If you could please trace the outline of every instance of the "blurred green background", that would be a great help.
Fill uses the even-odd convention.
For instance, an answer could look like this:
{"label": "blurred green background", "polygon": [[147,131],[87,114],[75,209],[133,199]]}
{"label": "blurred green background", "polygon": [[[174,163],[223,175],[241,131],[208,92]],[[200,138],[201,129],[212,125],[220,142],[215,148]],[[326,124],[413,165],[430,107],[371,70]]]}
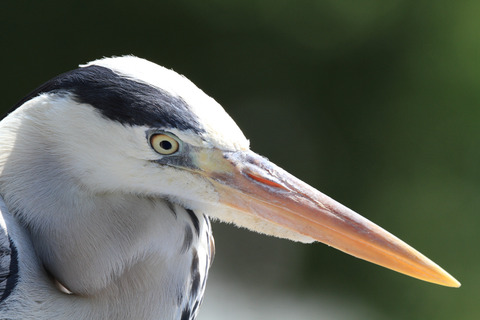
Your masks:
{"label": "blurred green background", "polygon": [[226,225],[214,224],[217,253],[200,319],[480,319],[479,289],[480,167],[480,25],[478,1],[386,1],[382,0],[344,1],[221,0],[133,1],[31,1],[17,0],[1,2],[0,20],[2,111],[6,111],[19,99],[44,81],[79,64],[104,56],[134,54],[166,66],[184,74],[223,105],[250,139],[252,148],[292,173],[392,232],[434,260],[462,282],[461,289],[445,288],[416,280],[353,258],[320,244],[304,245],[258,235]]}

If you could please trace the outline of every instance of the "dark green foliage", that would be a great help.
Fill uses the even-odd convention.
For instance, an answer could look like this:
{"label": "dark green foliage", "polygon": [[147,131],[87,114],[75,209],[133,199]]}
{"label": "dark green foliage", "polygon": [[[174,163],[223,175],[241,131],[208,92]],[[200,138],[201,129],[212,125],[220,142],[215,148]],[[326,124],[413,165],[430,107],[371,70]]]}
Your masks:
{"label": "dark green foliage", "polygon": [[[254,286],[260,281],[273,281],[284,290],[333,292],[337,296],[360,296],[367,307],[390,319],[474,319],[480,316],[478,301],[480,258],[479,252],[480,198],[480,36],[479,3],[474,1],[457,2],[439,1],[272,1],[235,0],[177,1],[3,1],[0,10],[0,59],[2,96],[1,109],[6,111],[26,94],[45,81],[82,63],[104,56],[134,54],[174,69],[184,74],[223,105],[251,140],[253,149],[309,183],[394,233],[451,272],[464,286],[459,289],[447,289],[414,280],[357,260],[320,245],[304,246],[233,230],[231,226],[215,226],[218,253],[212,274],[223,268],[239,279]],[[283,267],[256,260],[293,252],[297,268],[274,272],[270,269]]]}

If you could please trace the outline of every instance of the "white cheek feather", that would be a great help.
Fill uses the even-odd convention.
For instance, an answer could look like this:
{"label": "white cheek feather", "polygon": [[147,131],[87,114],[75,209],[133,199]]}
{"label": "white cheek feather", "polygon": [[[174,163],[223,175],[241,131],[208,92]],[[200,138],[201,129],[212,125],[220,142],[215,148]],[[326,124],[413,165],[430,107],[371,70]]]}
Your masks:
{"label": "white cheek feather", "polygon": [[249,142],[234,121],[216,101],[210,97],[184,76],[149,61],[132,56],[123,56],[125,57],[107,58],[94,61],[82,66],[96,65],[109,68],[116,73],[131,79],[144,82],[162,89],[175,96],[182,98],[189,106],[194,114],[198,116],[209,137],[209,142],[213,143],[213,147],[226,150],[249,150]]}

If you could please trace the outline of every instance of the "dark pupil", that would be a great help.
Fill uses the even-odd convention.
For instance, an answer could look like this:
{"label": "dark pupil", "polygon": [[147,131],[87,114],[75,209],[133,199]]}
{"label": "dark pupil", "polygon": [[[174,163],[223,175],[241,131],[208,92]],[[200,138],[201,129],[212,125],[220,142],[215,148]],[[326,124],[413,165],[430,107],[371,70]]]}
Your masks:
{"label": "dark pupil", "polygon": [[166,150],[170,150],[172,148],[172,144],[168,141],[166,140],[164,140],[160,142],[160,147]]}

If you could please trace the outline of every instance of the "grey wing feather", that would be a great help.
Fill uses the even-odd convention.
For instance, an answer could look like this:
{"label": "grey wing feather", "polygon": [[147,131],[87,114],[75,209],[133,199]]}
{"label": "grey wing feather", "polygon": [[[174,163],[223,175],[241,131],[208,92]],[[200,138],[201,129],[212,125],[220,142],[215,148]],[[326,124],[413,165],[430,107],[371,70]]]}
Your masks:
{"label": "grey wing feather", "polygon": [[7,299],[14,289],[18,281],[18,255],[14,244],[8,233],[7,227],[5,222],[4,215],[8,215],[8,213],[2,199],[0,197],[0,304]]}

